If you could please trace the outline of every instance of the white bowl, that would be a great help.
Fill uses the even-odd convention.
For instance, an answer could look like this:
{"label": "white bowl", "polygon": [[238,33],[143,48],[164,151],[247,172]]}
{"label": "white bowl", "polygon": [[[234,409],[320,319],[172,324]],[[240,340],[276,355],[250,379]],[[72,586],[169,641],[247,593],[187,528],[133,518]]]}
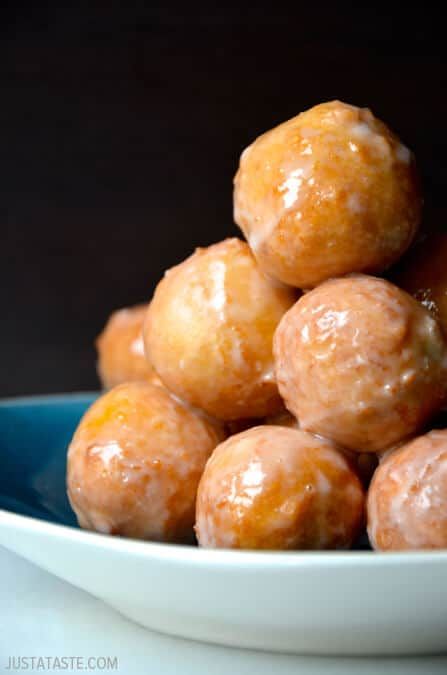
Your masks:
{"label": "white bowl", "polygon": [[93,534],[0,510],[0,543],[45,569],[100,598],[126,616],[146,627],[174,635],[232,646],[310,654],[411,654],[447,651],[447,552],[391,554],[375,554],[371,552],[333,553],[278,553],[204,550],[187,547],[134,541]]}

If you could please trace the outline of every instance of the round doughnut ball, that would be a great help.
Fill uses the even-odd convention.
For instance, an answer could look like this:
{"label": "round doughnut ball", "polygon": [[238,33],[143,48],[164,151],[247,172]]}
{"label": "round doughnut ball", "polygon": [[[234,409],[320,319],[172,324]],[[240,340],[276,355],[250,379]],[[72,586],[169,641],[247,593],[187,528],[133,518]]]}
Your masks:
{"label": "round doughnut ball", "polygon": [[147,311],[148,305],[139,305],[122,309],[112,313],[103,330],[96,340],[96,347],[98,356],[97,365],[98,376],[104,389],[109,389],[119,384],[132,381],[145,380],[149,381],[157,379],[153,369],[145,357],[142,331]]}
{"label": "round doughnut ball", "polygon": [[260,271],[247,244],[237,239],[228,239],[205,249],[199,249],[185,261],[167,272],[155,291],[144,332],[146,353],[164,384],[180,398],[222,420],[236,420],[260,417],[276,412],[282,405],[274,375],[272,348],[273,333],[283,314],[295,301],[296,295],[294,291],[270,282]]}
{"label": "round doughnut ball", "polygon": [[69,500],[81,527],[99,532],[143,539],[166,541],[187,541],[192,539],[196,493],[199,480],[209,455],[223,436],[219,428],[174,399],[164,388],[144,382],[121,384],[100,397],[85,414],[74,435],[68,451],[67,483]]}
{"label": "round doughnut ball", "polygon": [[199,486],[196,510],[196,533],[200,546],[247,549],[329,549],[346,548],[351,545],[363,523],[364,493],[359,480],[347,461],[330,442],[299,430],[277,426],[262,426],[250,429],[229,439],[217,447],[208,461]]}
{"label": "round doughnut ball", "polygon": [[430,310],[439,321],[445,335],[447,334],[447,233],[438,232],[428,237],[425,241],[415,247],[405,259],[394,277],[395,283],[410,293]]}
{"label": "round doughnut ball", "polygon": [[260,265],[268,275],[285,283],[302,288],[312,288],[328,278],[354,272],[377,273],[387,268],[403,254],[413,239],[419,225],[421,212],[421,196],[414,161],[410,152],[389,129],[368,110],[334,101],[313,107],[261,136],[243,152],[235,179],[234,196],[234,217],[247,239]]}
{"label": "round doughnut ball", "polygon": [[359,275],[329,281],[306,294],[283,317],[275,334],[274,347],[278,385],[287,407],[299,420],[301,428],[330,438],[342,446],[358,452],[374,452],[387,448],[414,433],[439,409],[445,397],[447,356],[445,343],[438,323],[419,302],[386,280]]}
{"label": "round doughnut ball", "polygon": [[374,549],[386,551],[447,548],[447,430],[436,430],[418,438],[396,450],[384,458],[375,473],[369,490],[367,505],[369,538]]}

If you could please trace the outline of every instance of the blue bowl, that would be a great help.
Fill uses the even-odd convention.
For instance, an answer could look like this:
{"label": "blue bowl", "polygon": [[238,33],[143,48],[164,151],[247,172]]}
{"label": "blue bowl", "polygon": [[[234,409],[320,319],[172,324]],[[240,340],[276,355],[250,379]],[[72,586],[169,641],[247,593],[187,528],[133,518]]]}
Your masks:
{"label": "blue bowl", "polygon": [[66,450],[81,417],[98,395],[93,393],[82,393],[39,397],[19,398],[0,401],[0,465],[3,469],[0,473],[0,508],[20,514],[39,518],[50,522],[73,526],[77,526],[76,519],[70,507],[66,494],[65,484],[66,460]]}

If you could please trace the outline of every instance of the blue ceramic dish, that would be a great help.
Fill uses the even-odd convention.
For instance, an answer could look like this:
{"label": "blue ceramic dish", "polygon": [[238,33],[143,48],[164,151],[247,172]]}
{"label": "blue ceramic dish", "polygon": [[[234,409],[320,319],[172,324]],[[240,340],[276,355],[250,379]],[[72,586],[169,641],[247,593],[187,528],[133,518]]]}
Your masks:
{"label": "blue ceramic dish", "polygon": [[76,519],[70,507],[65,491],[66,449],[80,419],[97,395],[93,393],[61,395],[12,399],[0,401],[0,461],[2,469],[0,473],[0,508],[55,523],[76,526]]}

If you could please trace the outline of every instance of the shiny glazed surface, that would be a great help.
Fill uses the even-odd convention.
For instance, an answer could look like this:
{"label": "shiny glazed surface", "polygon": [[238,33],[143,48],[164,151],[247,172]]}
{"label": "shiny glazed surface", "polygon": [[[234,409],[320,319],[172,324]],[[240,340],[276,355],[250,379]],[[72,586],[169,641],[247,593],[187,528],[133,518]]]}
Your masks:
{"label": "shiny glazed surface", "polygon": [[270,276],[293,286],[310,289],[328,278],[354,272],[380,273],[398,259],[411,243],[420,221],[421,197],[413,156],[391,131],[369,111],[337,101],[315,106],[262,135],[242,153],[234,184],[234,217],[250,244],[261,266]]}
{"label": "shiny glazed surface", "polygon": [[386,456],[375,473],[368,495],[368,531],[371,543],[375,549],[386,551],[402,550],[447,548],[447,430],[435,430],[410,442]]}
{"label": "shiny glazed surface", "polygon": [[67,482],[69,500],[81,527],[109,534],[165,541],[187,541],[192,539],[197,485],[207,460],[213,449],[223,437],[221,429],[176,400],[162,387],[142,382],[118,385],[98,399],[84,415],[74,435],[68,451]]}
{"label": "shiny glazed surface", "polygon": [[441,405],[445,397],[446,375],[446,348],[440,327],[427,310],[414,299],[390,283],[374,277],[357,275],[327,282],[303,296],[283,318],[275,334],[274,347],[278,385],[287,407],[298,419],[302,428],[332,439],[341,445],[357,452],[374,452],[389,447],[418,430]]}
{"label": "shiny glazed surface", "polygon": [[285,311],[291,307],[297,297],[295,291],[272,283],[261,273],[247,244],[234,237],[204,249],[199,249],[185,261],[167,272],[155,291],[144,332],[146,351],[158,374],[167,387],[182,399],[216,417],[225,420],[239,420],[244,418],[261,417],[281,409],[282,403],[275,383],[272,349],[273,333]]}
{"label": "shiny glazed surface", "polygon": [[[338,446],[338,450],[344,454],[356,472],[365,487],[369,485],[371,479],[378,462],[377,458],[370,453],[357,453]],[[279,413],[266,418],[264,422],[267,425],[275,425],[299,429],[299,422],[290,412],[285,409]]]}
{"label": "shiny glazed surface", "polygon": [[155,372],[145,357],[142,330],[147,311],[148,305],[139,305],[121,309],[111,314],[102,332],[95,341],[98,355],[97,369],[100,380],[104,388],[109,389],[119,384],[130,381],[146,380],[150,381],[156,378]]}
{"label": "shiny glazed surface", "polygon": [[347,548],[353,541],[363,522],[364,495],[360,482],[344,456],[329,442],[299,430],[276,426],[264,426],[253,428],[232,437],[217,447],[208,462],[199,486],[196,511],[196,533],[200,545],[204,547],[259,549],[318,549]]}

